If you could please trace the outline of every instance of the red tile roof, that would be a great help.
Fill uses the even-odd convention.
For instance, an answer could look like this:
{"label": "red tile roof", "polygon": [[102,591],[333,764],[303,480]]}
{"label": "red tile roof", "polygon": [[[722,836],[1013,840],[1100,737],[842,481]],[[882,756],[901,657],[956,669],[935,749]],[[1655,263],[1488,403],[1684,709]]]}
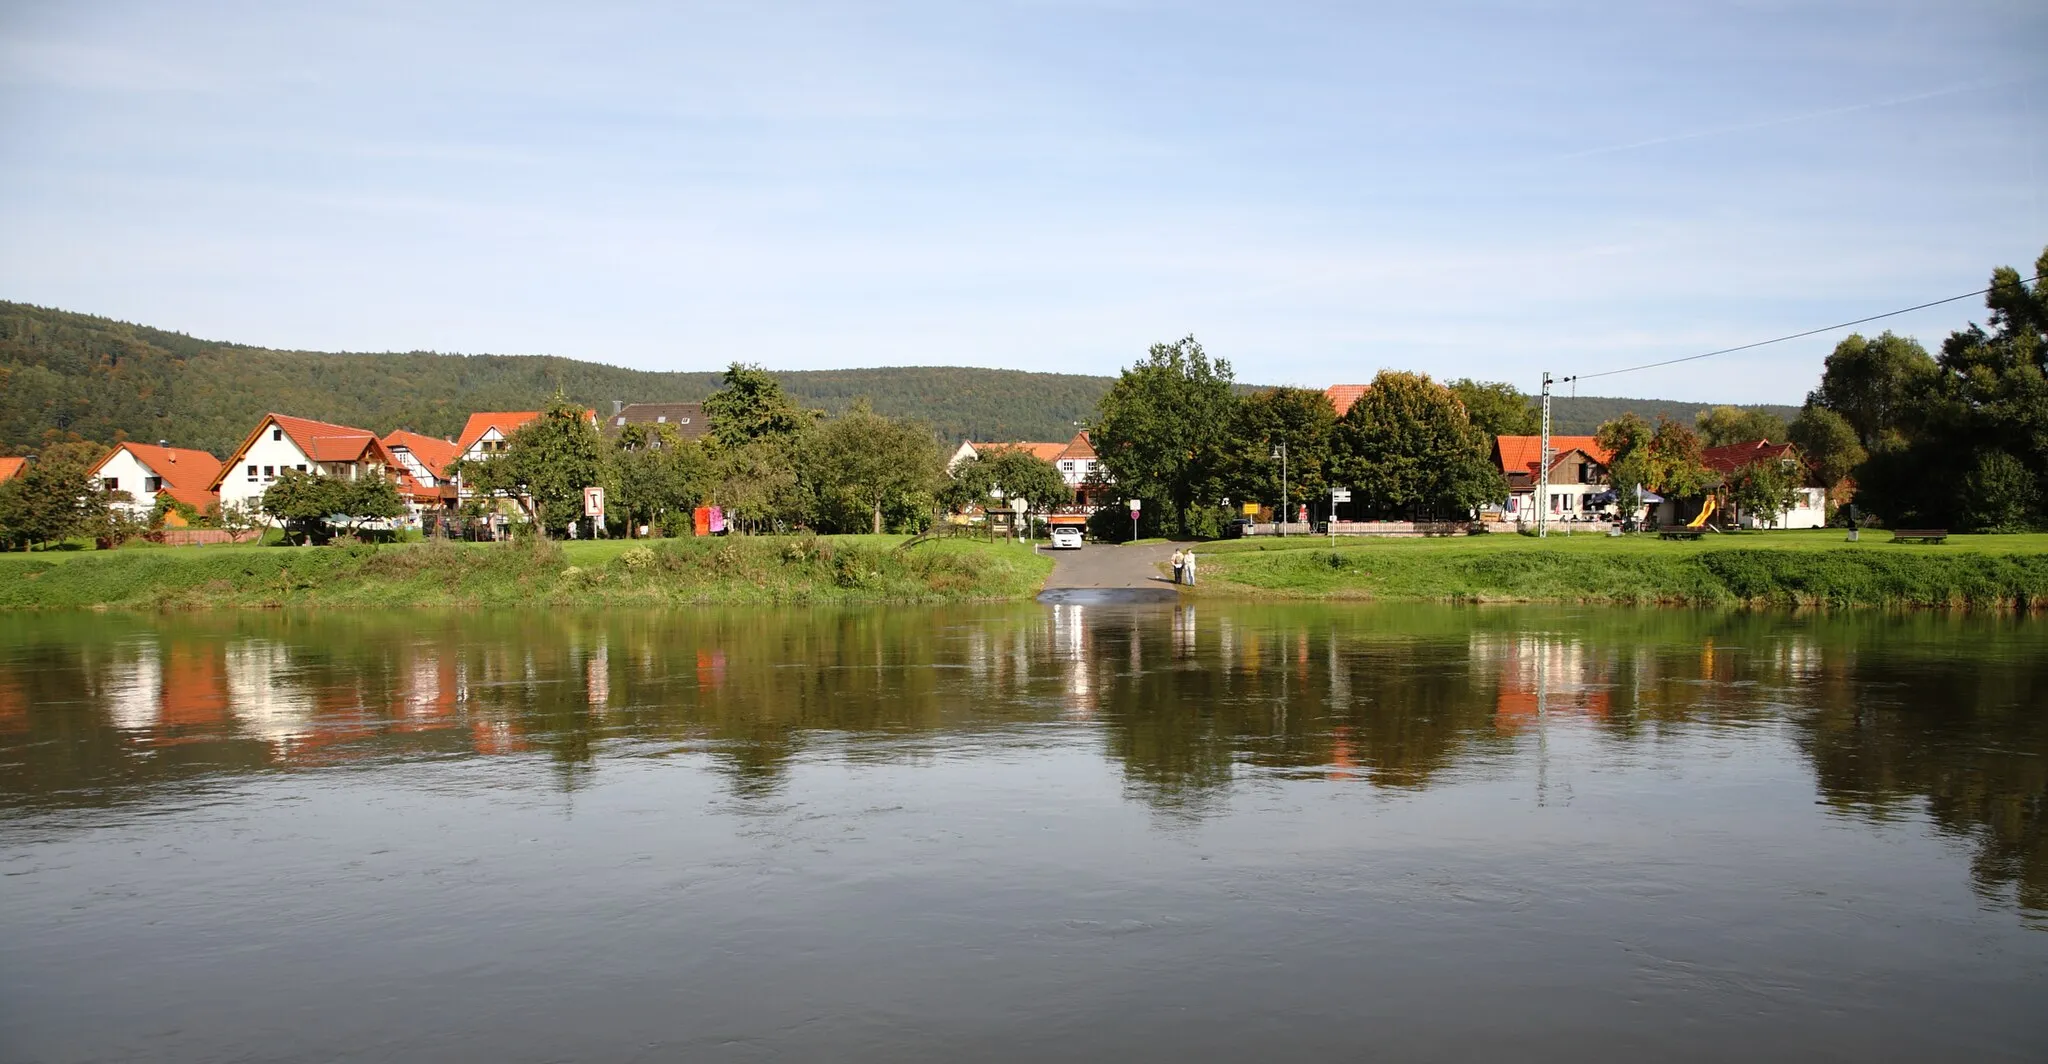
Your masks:
{"label": "red tile roof", "polygon": [[356,462],[369,456],[395,468],[397,464],[378,438],[367,430],[286,415],[272,413],[266,415],[223,464],[208,485],[209,490],[217,491],[227,472],[233,468],[266,428],[274,424],[313,462]]}
{"label": "red tile roof", "polygon": [[1055,457],[1060,460],[1069,459],[1094,459],[1098,456],[1086,431],[1081,431],[1076,434],[1061,453]]}
{"label": "red tile roof", "polygon": [[153,474],[163,480],[161,493],[203,512],[219,500],[212,487],[219,478],[223,467],[221,461],[210,453],[202,450],[125,442],[112,449],[93,469],[94,477],[116,455],[125,450]]}
{"label": "red tile roof", "polygon": [[989,454],[1005,450],[1021,450],[1043,460],[1050,462],[1059,460],[1070,445],[1058,443],[1016,441],[1005,443],[975,443],[971,444],[977,454]]}
{"label": "red tile roof", "polygon": [[[1535,435],[1523,436],[1503,435],[1496,437],[1496,450],[1502,470],[1506,473],[1518,473],[1534,476],[1538,475],[1542,437]],[[1564,453],[1573,450],[1582,451],[1604,465],[1611,461],[1611,453],[1601,447],[1594,436],[1552,435],[1551,442],[1553,467]]]}
{"label": "red tile roof", "polygon": [[0,457],[0,482],[12,479],[25,471],[26,459],[22,457]]}
{"label": "red tile roof", "polygon": [[384,437],[382,441],[387,449],[404,448],[413,454],[421,463],[437,477],[464,452],[454,441],[403,430],[397,430]]}
{"label": "red tile roof", "polygon": [[494,427],[503,436],[508,437],[520,427],[541,417],[541,411],[512,411],[508,412],[480,412],[471,414],[458,438],[456,446],[458,455],[466,453]]}
{"label": "red tile roof", "polygon": [[1771,444],[1767,439],[1704,449],[1701,462],[1710,469],[1723,474],[1727,474],[1756,461],[1789,457],[1797,459],[1797,452],[1790,443]]}
{"label": "red tile roof", "polygon": [[1355,402],[1369,391],[1371,385],[1347,384],[1327,386],[1324,393],[1329,399],[1338,417],[1344,416]]}

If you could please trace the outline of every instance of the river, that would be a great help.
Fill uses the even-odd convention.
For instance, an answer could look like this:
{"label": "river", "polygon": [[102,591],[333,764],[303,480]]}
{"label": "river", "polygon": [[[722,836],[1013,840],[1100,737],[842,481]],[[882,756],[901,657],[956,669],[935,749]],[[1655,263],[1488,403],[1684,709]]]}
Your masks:
{"label": "river", "polygon": [[1254,1060],[1334,1059],[2039,1060],[2048,1036],[2048,624],[2011,618],[1343,605],[1209,604],[517,614],[8,614],[0,627],[0,1058],[25,1061]]}

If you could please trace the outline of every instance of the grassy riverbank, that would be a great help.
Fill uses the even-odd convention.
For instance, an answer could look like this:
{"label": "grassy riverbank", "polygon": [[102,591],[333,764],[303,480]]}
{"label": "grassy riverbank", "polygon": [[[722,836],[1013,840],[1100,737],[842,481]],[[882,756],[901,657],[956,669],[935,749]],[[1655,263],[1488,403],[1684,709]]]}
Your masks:
{"label": "grassy riverbank", "polygon": [[1016,544],[959,539],[924,543],[899,551],[904,537],[842,537],[728,537],[719,539],[498,544],[422,544],[301,548],[226,546],[0,554],[0,608],[193,608],[319,606],[352,607],[874,603],[1003,600],[1027,597],[1040,589],[1052,561]]}
{"label": "grassy riverbank", "polygon": [[1545,541],[1512,534],[1429,540],[1246,540],[1206,547],[1202,570],[1207,594],[1313,599],[1380,599],[1471,602],[1508,601],[1633,604],[2026,609],[2048,609],[2048,535],[1954,537],[1945,545],[1892,544],[1884,532],[1866,533],[1861,544],[1847,544],[1841,531],[1718,534],[1697,542],[1664,541],[1653,537],[1555,536]]}

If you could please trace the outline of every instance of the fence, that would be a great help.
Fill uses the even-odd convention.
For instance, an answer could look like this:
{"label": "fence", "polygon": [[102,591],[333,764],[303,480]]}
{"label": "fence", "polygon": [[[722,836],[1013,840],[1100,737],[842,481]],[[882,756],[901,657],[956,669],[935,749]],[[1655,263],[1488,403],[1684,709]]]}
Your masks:
{"label": "fence", "polygon": [[148,532],[144,538],[151,542],[169,546],[211,545],[248,542],[258,539],[262,533],[261,528],[235,532],[219,529],[187,529],[165,529]]}

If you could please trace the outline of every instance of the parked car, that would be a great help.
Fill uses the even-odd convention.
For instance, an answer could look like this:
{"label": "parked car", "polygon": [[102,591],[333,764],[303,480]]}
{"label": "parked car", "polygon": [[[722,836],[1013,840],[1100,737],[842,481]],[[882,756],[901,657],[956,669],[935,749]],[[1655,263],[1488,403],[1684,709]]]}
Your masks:
{"label": "parked car", "polygon": [[1053,529],[1051,535],[1051,545],[1053,549],[1080,549],[1083,545],[1083,537],[1080,529],[1072,526],[1060,526]]}

